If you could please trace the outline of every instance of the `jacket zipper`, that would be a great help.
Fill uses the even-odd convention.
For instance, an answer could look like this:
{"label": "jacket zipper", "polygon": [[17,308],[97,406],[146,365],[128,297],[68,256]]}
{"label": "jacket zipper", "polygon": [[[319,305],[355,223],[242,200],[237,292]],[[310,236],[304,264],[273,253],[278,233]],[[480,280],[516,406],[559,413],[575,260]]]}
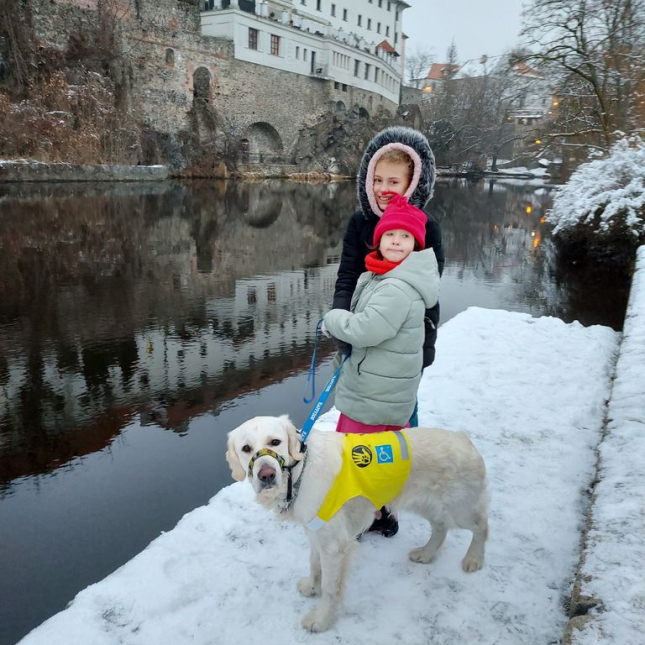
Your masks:
{"label": "jacket zipper", "polygon": [[357,366],[357,372],[359,376],[361,373],[360,369],[362,364],[366,358],[368,349],[367,351],[367,348],[364,356],[361,360]]}

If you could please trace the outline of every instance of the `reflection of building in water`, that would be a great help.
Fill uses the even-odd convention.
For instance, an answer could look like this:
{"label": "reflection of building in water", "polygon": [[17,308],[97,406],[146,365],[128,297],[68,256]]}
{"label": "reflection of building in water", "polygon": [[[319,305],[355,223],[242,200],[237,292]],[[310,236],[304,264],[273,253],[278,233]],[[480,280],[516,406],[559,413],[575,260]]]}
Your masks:
{"label": "reflection of building in water", "polygon": [[[90,370],[83,362],[100,360],[100,349],[85,346],[79,341],[66,351],[75,353],[76,369],[62,368],[63,358],[54,349],[44,352],[40,388],[46,394],[41,422],[46,430],[66,424],[70,426],[86,425],[105,413],[106,408],[143,405],[152,400],[173,400],[188,390],[200,388],[219,379],[231,370],[242,371],[253,368],[278,355],[298,351],[308,353],[314,337],[316,322],[329,307],[332,297],[337,266],[331,264],[324,267],[285,272],[237,280],[232,295],[208,299],[205,304],[204,324],[157,327],[135,330],[133,341],[123,341],[129,348],[129,360],[119,361],[107,359],[101,378],[97,378],[95,366]],[[23,427],[20,393],[29,387],[28,357],[23,356],[9,359],[0,393],[0,420],[15,428]],[[283,378],[286,373],[275,373],[275,380]],[[113,341],[110,350],[120,342]]]}

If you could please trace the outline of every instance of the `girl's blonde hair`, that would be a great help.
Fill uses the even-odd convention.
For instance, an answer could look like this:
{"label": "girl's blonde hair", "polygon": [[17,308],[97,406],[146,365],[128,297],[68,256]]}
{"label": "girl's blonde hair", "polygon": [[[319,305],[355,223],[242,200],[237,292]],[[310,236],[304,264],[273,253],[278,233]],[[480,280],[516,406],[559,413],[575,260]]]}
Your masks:
{"label": "girl's blonde hair", "polygon": [[378,161],[385,161],[389,163],[405,165],[407,167],[408,175],[408,180],[411,181],[415,170],[414,162],[408,154],[402,150],[395,149],[384,152]]}

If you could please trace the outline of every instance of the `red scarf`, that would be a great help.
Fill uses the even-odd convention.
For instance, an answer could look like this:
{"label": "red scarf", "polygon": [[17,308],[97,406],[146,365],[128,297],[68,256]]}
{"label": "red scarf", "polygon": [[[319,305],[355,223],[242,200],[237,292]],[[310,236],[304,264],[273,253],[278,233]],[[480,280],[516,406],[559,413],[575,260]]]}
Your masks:
{"label": "red scarf", "polygon": [[365,259],[365,265],[367,270],[379,275],[383,275],[398,266],[401,262],[394,262],[383,259],[378,259],[376,251],[373,251],[367,255]]}

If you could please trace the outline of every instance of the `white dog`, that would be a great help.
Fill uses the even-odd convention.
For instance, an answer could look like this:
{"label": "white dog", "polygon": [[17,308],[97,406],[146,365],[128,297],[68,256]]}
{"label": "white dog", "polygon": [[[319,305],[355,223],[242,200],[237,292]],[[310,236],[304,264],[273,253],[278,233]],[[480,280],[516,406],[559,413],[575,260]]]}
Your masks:
{"label": "white dog", "polygon": [[[347,569],[357,536],[369,527],[374,518],[375,505],[364,496],[350,498],[326,523],[316,518],[341,468],[345,435],[332,432],[312,431],[307,440],[305,452],[301,452],[299,434],[287,416],[277,417],[255,417],[230,432],[226,457],[234,478],[242,482],[248,475],[259,502],[282,518],[304,526],[310,541],[310,576],[299,580],[297,589],[305,596],[322,595],[322,601],[304,617],[303,626],[313,632],[324,632],[334,624],[342,598]],[[483,565],[488,526],[487,516],[488,502],[485,466],[482,458],[466,435],[438,429],[413,428],[405,430],[411,455],[408,478],[401,491],[387,506],[393,509],[408,509],[419,514],[430,522],[433,531],[427,544],[410,552],[409,557],[413,562],[428,563],[434,559],[450,527],[472,530],[472,540],[461,565],[465,572],[478,571]]]}

